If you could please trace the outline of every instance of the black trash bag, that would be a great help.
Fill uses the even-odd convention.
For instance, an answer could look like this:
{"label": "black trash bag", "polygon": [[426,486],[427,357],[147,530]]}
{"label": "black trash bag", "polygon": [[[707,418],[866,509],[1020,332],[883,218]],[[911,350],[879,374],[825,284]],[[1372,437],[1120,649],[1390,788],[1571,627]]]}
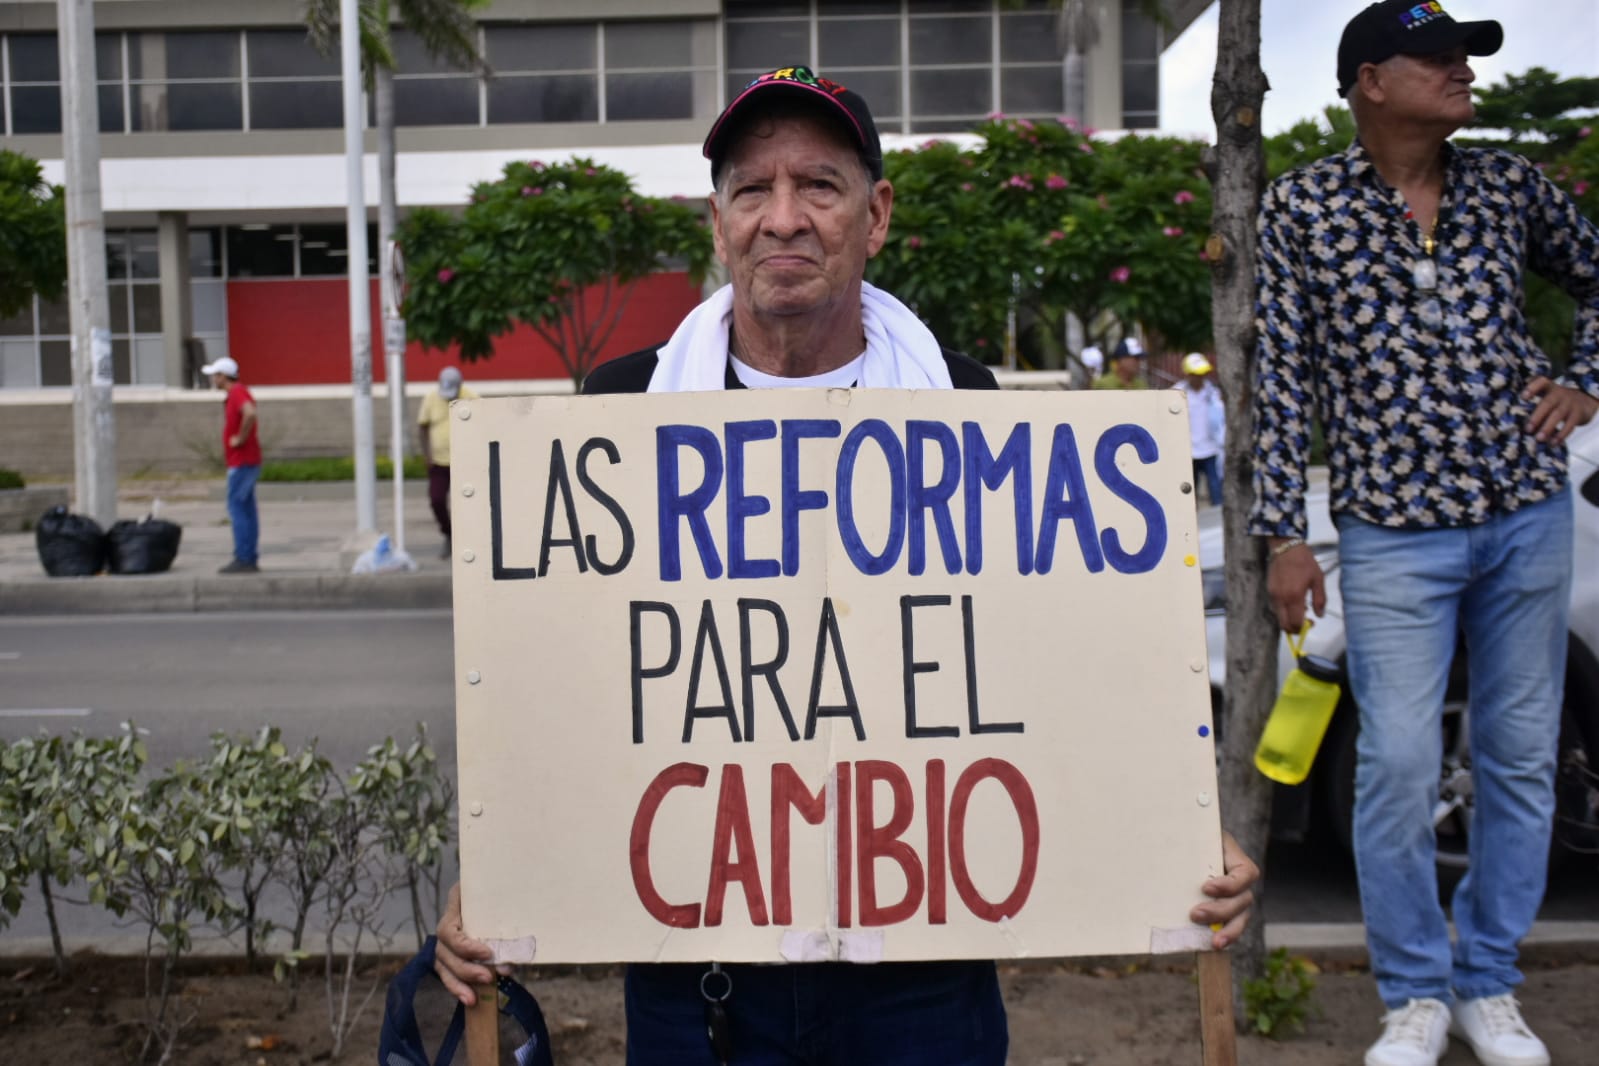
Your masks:
{"label": "black trash bag", "polygon": [[114,574],[144,574],[164,572],[170,568],[178,552],[181,536],[181,526],[165,520],[148,517],[141,521],[123,520],[114,523],[107,535],[110,572]]}
{"label": "black trash bag", "polygon": [[36,525],[36,543],[40,561],[49,576],[92,576],[105,568],[107,554],[107,539],[100,526],[91,518],[69,512],[65,506],[56,506],[45,512]]}

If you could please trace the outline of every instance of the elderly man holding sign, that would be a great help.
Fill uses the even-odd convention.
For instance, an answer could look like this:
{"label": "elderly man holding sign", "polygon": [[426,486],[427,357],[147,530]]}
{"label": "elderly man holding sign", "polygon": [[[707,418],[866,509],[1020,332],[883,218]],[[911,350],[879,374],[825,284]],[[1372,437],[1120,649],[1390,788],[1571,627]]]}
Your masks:
{"label": "elderly man holding sign", "polygon": [[[662,930],[657,950],[617,956],[635,959],[626,979],[629,1062],[1004,1063],[1008,1044],[1005,1015],[993,962],[940,957],[937,943],[873,939],[866,928],[909,919],[923,929],[978,927],[978,935],[1027,937],[1019,911],[1028,892],[1053,895],[1044,878],[1071,867],[1079,883],[1115,881],[1116,873],[1052,853],[1038,820],[1053,782],[1032,782],[1003,758],[980,758],[961,768],[954,745],[985,733],[985,741],[1030,744],[1048,709],[1003,711],[979,706],[974,659],[995,646],[974,634],[983,619],[970,594],[885,597],[886,613],[873,617],[872,591],[941,568],[968,583],[986,566],[1013,581],[1048,573],[1058,553],[1082,552],[1095,575],[1141,574],[1154,568],[1155,529],[1166,535],[1155,498],[1130,482],[1117,449],[1154,455],[1149,434],[1124,422],[1101,433],[1086,470],[1079,463],[1071,426],[1039,427],[1019,395],[1002,447],[985,435],[989,424],[929,422],[931,406],[891,419],[850,420],[850,390],[995,390],[991,371],[940,346],[915,313],[862,279],[867,261],[883,247],[893,206],[879,139],[864,99],[802,66],[764,74],[735,97],[704,142],[715,190],[710,199],[715,245],[732,282],[693,311],[665,345],[599,366],[584,385],[584,394],[603,398],[558,401],[576,409],[608,403],[629,418],[681,417],[692,397],[662,398],[655,406],[616,393],[716,393],[744,389],[830,389],[835,417],[797,417],[803,394],[743,394],[718,401],[711,430],[678,421],[632,437],[624,423],[577,446],[542,443],[524,470],[549,475],[524,512],[545,508],[539,566],[512,566],[518,527],[511,433],[491,433],[485,477],[491,509],[479,527],[493,541],[493,580],[550,590],[551,554],[575,556],[575,569],[610,574],[660,559],[661,580],[695,581],[724,595],[686,610],[683,583],[632,600],[617,621],[617,659],[631,665],[633,749],[587,764],[583,751],[559,751],[592,780],[591,797],[572,804],[608,802],[614,792],[637,788],[621,767],[662,737],[651,688],[670,674],[689,675],[681,745],[722,744],[710,759],[666,747],[640,793],[630,791],[617,878],[629,884],[624,911],[646,913]],[[1237,939],[1248,920],[1255,864],[1223,833],[1221,873],[1186,893],[1175,919],[1198,924],[1183,943],[1221,949]],[[756,579],[816,578],[810,547],[824,529],[835,553],[821,565],[830,595],[794,623],[793,671],[805,672],[791,710],[777,678],[788,651],[750,651],[774,626],[788,649],[788,620],[799,612],[757,592]],[[493,961],[532,956],[467,936],[457,890],[438,928],[438,974],[463,1003],[492,978]],[[903,693],[903,734],[933,755],[913,771],[851,747],[889,731],[857,691]],[[710,885],[660,869],[703,845],[706,833],[680,835],[680,845],[662,846],[668,820],[709,796],[714,821]],[[978,808],[1000,811],[1020,847],[1007,854],[1007,898],[986,880]],[[716,933],[740,922],[763,930],[767,957],[741,950],[707,954],[745,962],[693,962],[695,948],[678,935]],[[658,494],[659,523],[637,523],[627,493],[613,488],[635,453],[650,448],[657,475],[647,489]],[[991,529],[986,564],[980,550],[984,487],[1014,481],[1015,553]],[[761,742],[827,746],[803,771],[800,757],[754,767],[755,694],[776,701],[771,718],[760,718]],[[960,726],[931,724],[930,699],[915,695],[940,682],[960,693]],[[868,529],[862,515],[903,486],[913,495],[907,520]],[[577,500],[608,512],[609,548],[577,529]],[[1184,754],[1208,774],[1214,787],[1209,739],[1187,724]],[[1109,524],[1145,518],[1145,549],[1130,551]],[[929,626],[946,625],[952,635],[944,675],[936,674]],[[1084,477],[1114,497],[1098,534]],[[921,467],[929,451],[942,449],[947,477],[933,487]],[[859,648],[883,623],[903,627],[901,643]],[[894,792],[889,824],[873,818],[874,786]],[[554,854],[527,856],[552,876],[578,879]],[[822,454],[837,453],[837,483],[816,480]],[[743,675],[743,724],[734,710],[730,663]],[[965,471],[967,511],[951,519],[956,482]],[[874,861],[899,871],[903,892],[884,887]],[[886,455],[889,480],[875,484],[867,468]],[[1184,581],[1196,577],[1191,557],[1167,569]],[[609,618],[610,607],[585,596],[580,610]],[[771,455],[757,486],[747,457]],[[1126,397],[1127,410],[1173,400]],[[538,946],[557,945],[562,933],[546,926]],[[1044,490],[1035,495],[1028,472],[1038,463]],[[798,841],[805,832],[827,832],[829,844]],[[720,681],[725,704],[701,706]],[[500,850],[529,849],[526,841],[498,839]],[[551,688],[521,698],[559,703]],[[806,897],[806,877],[832,887]],[[798,648],[816,632],[814,677],[808,648]],[[1086,928],[1101,918],[1080,912],[1073,920]],[[1198,793],[1215,832],[1209,792]],[[571,665],[545,650],[552,671]],[[998,672],[1027,672],[1021,659]],[[488,582],[482,559],[471,578]],[[468,915],[476,923],[479,903],[469,899]]]}

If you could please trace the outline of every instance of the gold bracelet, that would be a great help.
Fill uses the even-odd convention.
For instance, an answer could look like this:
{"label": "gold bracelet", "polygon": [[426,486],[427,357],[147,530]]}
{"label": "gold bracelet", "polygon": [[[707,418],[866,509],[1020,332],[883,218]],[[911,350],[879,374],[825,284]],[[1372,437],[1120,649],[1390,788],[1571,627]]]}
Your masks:
{"label": "gold bracelet", "polygon": [[1271,549],[1270,554],[1270,559],[1274,560],[1293,548],[1303,546],[1307,543],[1303,538],[1297,537],[1293,537],[1284,541]]}

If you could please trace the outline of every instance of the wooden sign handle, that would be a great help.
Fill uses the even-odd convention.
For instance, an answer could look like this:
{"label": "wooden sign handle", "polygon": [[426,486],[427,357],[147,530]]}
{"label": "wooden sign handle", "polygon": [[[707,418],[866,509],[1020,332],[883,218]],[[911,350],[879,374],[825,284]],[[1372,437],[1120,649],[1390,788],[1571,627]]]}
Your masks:
{"label": "wooden sign handle", "polygon": [[477,1002],[466,1010],[465,1024],[468,1066],[499,1066],[498,989],[492,985],[477,986]]}
{"label": "wooden sign handle", "polygon": [[1202,1066],[1237,1066],[1237,1046],[1233,1007],[1231,956],[1222,952],[1209,951],[1197,953],[1197,962],[1201,1023]]}

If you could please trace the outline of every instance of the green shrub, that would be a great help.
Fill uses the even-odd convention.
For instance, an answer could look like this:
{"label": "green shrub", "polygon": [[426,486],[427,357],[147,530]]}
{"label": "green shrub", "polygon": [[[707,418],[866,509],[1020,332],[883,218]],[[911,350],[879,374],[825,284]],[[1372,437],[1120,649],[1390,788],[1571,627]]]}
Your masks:
{"label": "green shrub", "polygon": [[19,489],[25,487],[25,482],[20,472],[4,467],[0,467],[0,489]]}
{"label": "green shrub", "polygon": [[[355,465],[353,457],[318,457],[264,462],[259,480],[267,482],[351,481],[355,476]],[[404,462],[404,474],[407,479],[421,479],[426,477],[426,465],[420,456],[407,456]],[[385,456],[378,456],[375,463],[376,475],[379,479],[392,478],[392,460]]]}
{"label": "green shrub", "polygon": [[1285,948],[1278,948],[1267,957],[1263,976],[1243,982],[1243,993],[1247,1018],[1255,1031],[1270,1038],[1281,1038],[1285,1028],[1300,1032],[1311,1006],[1317,970],[1313,963],[1302,957],[1291,957]]}

